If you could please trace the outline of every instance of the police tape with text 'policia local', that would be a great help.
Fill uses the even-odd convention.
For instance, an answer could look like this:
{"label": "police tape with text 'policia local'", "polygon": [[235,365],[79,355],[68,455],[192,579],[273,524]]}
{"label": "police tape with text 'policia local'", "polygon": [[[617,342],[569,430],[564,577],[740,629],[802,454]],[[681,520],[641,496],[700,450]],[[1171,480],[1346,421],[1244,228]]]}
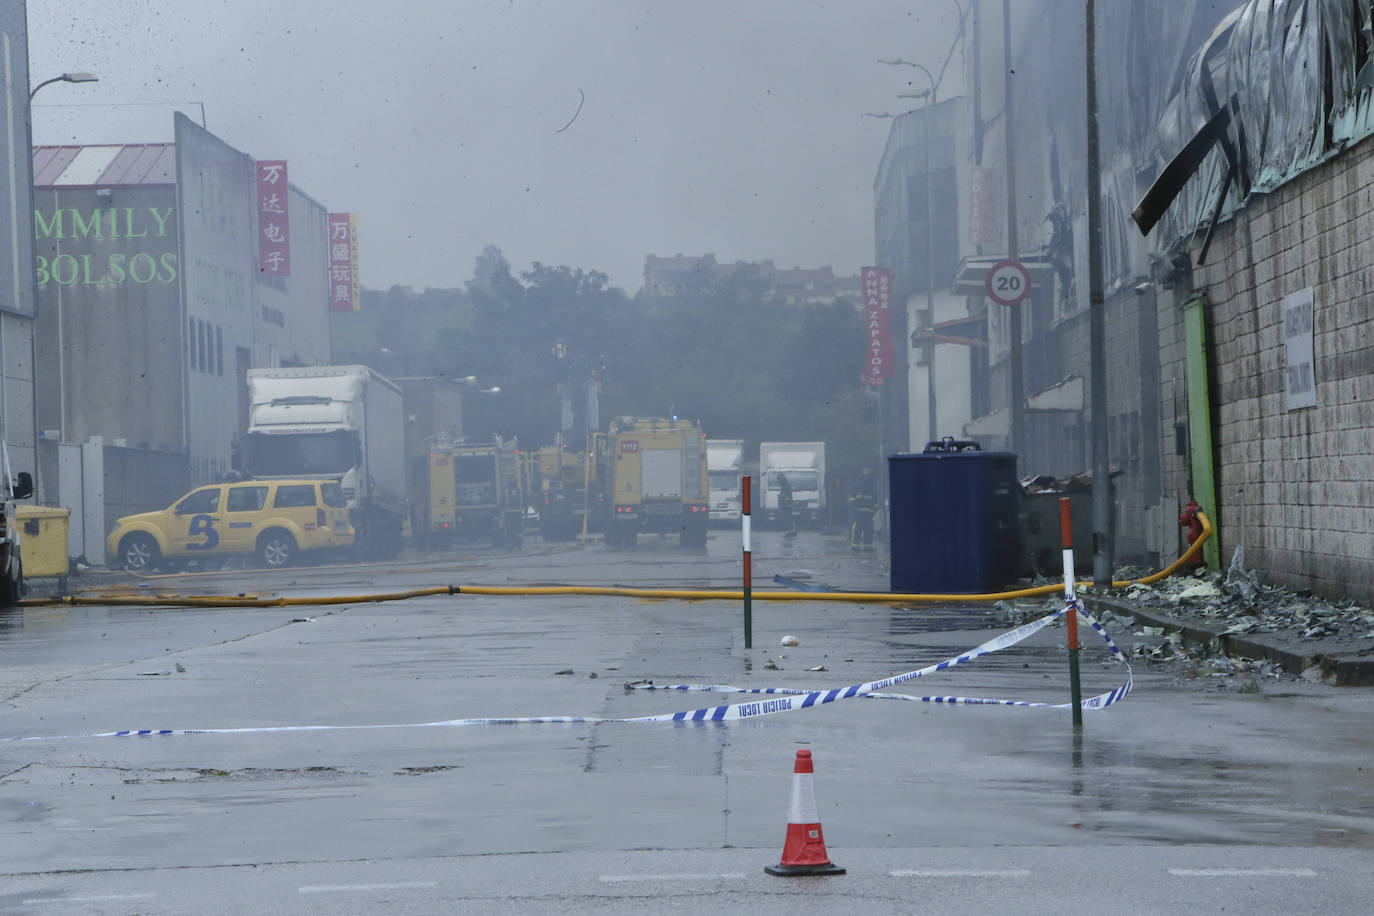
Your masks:
{"label": "police tape with text 'policia local'", "polygon": [[[116,737],[136,737],[314,731],[541,724],[623,724],[730,722],[816,707],[851,698],[892,699],[956,705],[990,705],[1058,709],[1067,708],[1073,704],[1057,704],[1024,700],[933,695],[919,697],[885,692],[887,688],[960,665],[1018,644],[1068,614],[1067,607],[999,635],[960,655],[926,667],[879,680],[828,690],[808,690],[775,687],[743,688],[724,685],[655,685],[648,680],[625,684],[628,690],[673,690],[778,695],[780,700],[746,702],[657,715],[625,718],[574,716],[503,717],[466,718],[419,723],[356,725],[300,725],[227,728],[140,729],[77,735],[2,737],[0,742]],[[1088,615],[1076,601],[1073,609],[1103,640],[1113,660],[1125,667],[1125,681],[1119,687],[1081,701],[1081,709],[1104,709],[1128,696],[1133,685],[1130,663],[1099,622]]]}

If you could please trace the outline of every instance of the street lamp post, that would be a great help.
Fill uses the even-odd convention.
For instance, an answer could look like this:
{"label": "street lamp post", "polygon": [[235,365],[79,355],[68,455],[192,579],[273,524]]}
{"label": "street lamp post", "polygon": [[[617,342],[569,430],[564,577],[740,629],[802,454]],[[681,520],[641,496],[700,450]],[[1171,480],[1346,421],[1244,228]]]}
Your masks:
{"label": "street lamp post", "polygon": [[[932,187],[930,153],[930,115],[928,111],[923,117],[923,152],[925,179],[926,269],[927,326],[923,348],[927,371],[927,442],[937,439],[937,400],[935,383],[933,327],[935,323],[933,237],[934,229],[932,213]],[[927,98],[926,110],[935,104],[938,84],[932,73],[921,64],[898,58],[894,59],[882,58],[877,63],[893,66],[909,66],[919,70],[927,77],[929,88],[923,92],[900,95],[899,98]]]}
{"label": "street lamp post", "polygon": [[[57,353],[59,442],[64,440],[66,433],[65,370],[63,358],[64,344],[63,335],[62,299],[60,295],[57,300],[58,305],[57,326]],[[41,89],[56,82],[85,83],[98,81],[98,76],[89,72],[67,72],[40,82],[31,88],[26,116],[29,123],[29,136],[32,143],[31,111],[34,98]],[[3,415],[9,414],[3,378],[3,370],[0,370],[0,436],[5,435]],[[32,159],[30,155],[29,168],[29,189],[32,196]],[[37,452],[37,418],[35,414],[35,455]],[[0,331],[0,352],[4,349],[4,334]]]}
{"label": "street lamp post", "polygon": [[900,96],[904,98],[928,98],[923,119],[923,154],[925,178],[925,208],[926,302],[926,337],[923,348],[926,365],[927,407],[927,442],[938,440],[934,355],[935,351],[933,327],[935,323],[933,238],[934,228],[932,213],[932,187],[930,149],[930,109],[935,102],[935,79],[928,69],[918,64],[911,64],[927,76],[931,87],[925,92]]}
{"label": "street lamp post", "polygon": [[69,72],[50,78],[39,83],[31,90],[29,98],[31,103],[38,91],[46,86],[56,82],[84,83],[98,81],[98,77],[94,73],[84,72]]}
{"label": "street lamp post", "polygon": [[[1012,261],[1018,260],[1015,176],[1016,154],[1013,133],[1014,109],[1012,90],[1013,56],[1010,34],[1010,0],[1003,0],[1004,96],[1003,113],[1005,125],[1007,209],[1007,258]],[[1010,410],[1010,451],[1017,452],[1027,447],[1025,428],[1025,401],[1023,375],[1022,332],[1022,304],[1010,305],[1009,316],[1010,352],[1009,356]]]}

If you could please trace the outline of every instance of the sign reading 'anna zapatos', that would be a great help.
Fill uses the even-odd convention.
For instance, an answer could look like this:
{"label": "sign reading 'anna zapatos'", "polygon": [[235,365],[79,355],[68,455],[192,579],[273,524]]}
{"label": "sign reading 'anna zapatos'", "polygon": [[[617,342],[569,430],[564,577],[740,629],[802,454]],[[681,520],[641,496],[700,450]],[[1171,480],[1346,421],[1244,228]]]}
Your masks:
{"label": "sign reading 'anna zapatos'", "polygon": [[860,382],[867,387],[880,387],[886,379],[892,377],[895,358],[895,349],[890,333],[891,289],[892,285],[890,269],[877,267],[863,267],[861,271],[867,339],[864,364]]}

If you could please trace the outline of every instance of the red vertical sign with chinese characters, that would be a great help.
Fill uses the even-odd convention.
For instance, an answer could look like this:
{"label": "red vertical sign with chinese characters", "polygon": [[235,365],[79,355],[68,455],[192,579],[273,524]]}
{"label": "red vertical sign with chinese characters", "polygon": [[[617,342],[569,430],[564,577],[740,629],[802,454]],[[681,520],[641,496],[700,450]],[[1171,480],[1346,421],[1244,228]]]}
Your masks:
{"label": "red vertical sign with chinese characters", "polygon": [[358,309],[358,293],[354,268],[354,246],[352,213],[329,213],[327,217],[330,311],[352,311]]}
{"label": "red vertical sign with chinese characters", "polygon": [[264,161],[256,162],[257,212],[259,231],[260,272],[265,276],[290,277],[289,214],[288,210],[289,192],[286,160]]}
{"label": "red vertical sign with chinese characters", "polygon": [[894,375],[895,349],[890,332],[891,292],[891,273],[887,268],[863,267],[861,273],[867,341],[861,383],[870,387],[878,387]]}

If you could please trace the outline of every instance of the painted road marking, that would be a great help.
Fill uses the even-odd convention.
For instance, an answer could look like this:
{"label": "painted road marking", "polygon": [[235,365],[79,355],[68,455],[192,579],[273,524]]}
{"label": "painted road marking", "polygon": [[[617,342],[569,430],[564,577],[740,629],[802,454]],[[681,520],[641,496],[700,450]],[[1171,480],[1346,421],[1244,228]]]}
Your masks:
{"label": "painted road marking", "polygon": [[612,875],[603,875],[598,879],[604,883],[647,882],[692,881],[727,880],[742,880],[746,876],[742,873],[698,874],[687,873],[677,874]]}
{"label": "painted road marking", "polygon": [[1252,869],[1230,868],[1197,869],[1177,868],[1171,868],[1168,872],[1172,875],[1184,877],[1317,877],[1316,871],[1309,868],[1258,868]]}
{"label": "painted road marking", "polygon": [[298,893],[319,893],[411,889],[424,889],[438,887],[438,881],[423,881],[419,882],[383,883],[340,885],[298,886]]}
{"label": "painted road marking", "polygon": [[921,870],[893,870],[889,872],[889,876],[894,877],[978,877],[1001,878],[1016,878],[1027,877],[1031,876],[1031,871],[1023,869],[989,870],[967,869],[934,870],[929,869]]}
{"label": "painted road marking", "polygon": [[22,901],[22,905],[33,905],[54,903],[97,902],[103,902],[148,899],[156,897],[156,893],[140,893],[138,894],[116,894],[93,896],[68,896],[44,898],[30,898]]}

